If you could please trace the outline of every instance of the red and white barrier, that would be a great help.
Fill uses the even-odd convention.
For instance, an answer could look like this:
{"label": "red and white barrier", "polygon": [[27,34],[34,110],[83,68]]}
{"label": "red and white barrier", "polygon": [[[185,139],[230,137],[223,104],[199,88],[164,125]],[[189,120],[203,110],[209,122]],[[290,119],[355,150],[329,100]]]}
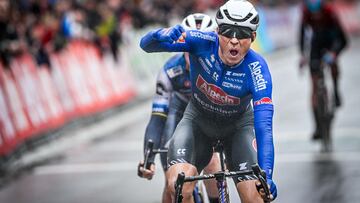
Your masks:
{"label": "red and white barrier", "polygon": [[125,67],[115,67],[117,66],[113,59],[108,56],[101,57],[95,46],[89,43],[80,41],[74,41],[69,44],[65,50],[59,53],[51,54],[50,58],[52,66],[51,71],[45,67],[38,67],[30,54],[25,54],[13,60],[11,64],[11,71],[6,71],[0,66],[0,108],[1,112],[0,119],[0,156],[5,156],[11,153],[23,142],[48,130],[60,127],[68,121],[78,117],[92,114],[129,101],[135,96],[135,90],[133,85],[132,78]]}

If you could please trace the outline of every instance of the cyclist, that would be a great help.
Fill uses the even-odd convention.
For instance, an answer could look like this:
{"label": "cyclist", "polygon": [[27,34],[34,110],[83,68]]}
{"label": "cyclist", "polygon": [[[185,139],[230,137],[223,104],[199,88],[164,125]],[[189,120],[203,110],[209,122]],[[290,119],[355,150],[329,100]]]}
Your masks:
{"label": "cyclist", "polygon": [[[306,64],[306,51],[305,47],[308,30],[310,29],[312,35],[310,39],[310,47],[309,63],[312,81],[312,107],[316,126],[318,126],[319,120],[319,116],[317,113],[315,103],[316,99],[316,95],[315,91],[318,78],[323,77],[322,71],[320,69],[320,63],[324,62],[328,64],[331,68],[333,84],[334,84],[334,89],[335,103],[338,108],[341,104],[341,100],[338,87],[339,69],[337,60],[340,53],[345,47],[347,43],[347,39],[344,31],[341,26],[335,11],[333,7],[329,4],[327,4],[321,0],[305,0],[303,7],[300,34],[300,50],[301,54],[300,69]],[[313,134],[313,139],[317,139],[320,138],[319,131],[317,128]]]}
{"label": "cyclist", "polygon": [[[251,169],[251,165],[258,162],[261,168],[265,170],[271,193],[271,200],[275,199],[277,195],[276,185],[272,179],[274,162],[274,149],[272,131],[273,110],[272,97],[272,85],[271,76],[266,61],[258,54],[250,48],[251,43],[255,40],[259,19],[257,11],[250,2],[242,0],[229,0],[219,8],[216,17],[218,32],[185,31],[181,25],[154,30],[148,33],[141,39],[140,46],[145,52],[190,52],[190,78],[192,86],[192,96],[170,142],[168,156],[168,187],[174,196],[174,184],[178,173],[184,172],[187,177],[199,174],[212,157],[212,141],[219,139],[223,140],[228,169],[233,171]],[[263,192],[258,193],[255,186],[260,183],[252,176],[234,178],[239,195],[242,202],[262,202],[265,197]],[[183,188],[183,202],[192,202],[192,193],[195,183],[186,183]]]}
{"label": "cyclist", "polygon": [[[191,95],[191,85],[189,75],[189,53],[181,53],[170,58],[165,64],[158,74],[156,86],[156,93],[153,99],[152,110],[152,114],[149,122],[147,126],[144,138],[144,146],[146,146],[146,141],[150,139],[154,141],[154,148],[164,148],[172,136],[176,126],[182,117],[185,110],[186,106],[190,99]],[[209,32],[213,32],[216,30],[217,26],[216,22],[208,15],[200,13],[195,13],[187,16],[182,22],[182,26],[187,30],[197,30]],[[205,181],[210,203],[214,202],[218,203],[216,182],[212,180],[212,183]],[[141,161],[140,163],[140,170],[142,177],[150,179],[153,177],[155,171],[154,156],[150,157],[151,166],[149,170],[145,170]],[[219,164],[218,155],[214,154],[211,162],[206,168],[205,172],[209,173],[213,173],[220,170]],[[163,192],[163,202],[171,202],[171,196],[166,186]],[[166,173],[167,169],[166,154],[161,154],[161,161],[164,172]],[[167,185],[166,181],[165,186]]]}

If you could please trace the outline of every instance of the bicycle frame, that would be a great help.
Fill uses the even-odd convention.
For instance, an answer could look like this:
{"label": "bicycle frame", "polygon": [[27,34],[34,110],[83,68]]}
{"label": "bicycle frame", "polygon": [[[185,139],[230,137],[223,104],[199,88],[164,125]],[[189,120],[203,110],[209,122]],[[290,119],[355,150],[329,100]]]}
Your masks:
{"label": "bicycle frame", "polygon": [[[193,176],[185,177],[185,173],[179,173],[177,180],[175,184],[175,203],[182,203],[182,187],[185,182],[190,182],[194,181],[212,179],[216,179],[218,191],[219,203],[229,203],[230,201],[228,189],[226,179],[228,177],[242,176],[249,175],[255,175],[261,183],[261,188],[263,188],[268,199],[270,199],[270,192],[268,186],[267,188],[266,176],[265,172],[261,170],[259,166],[256,164],[252,166],[252,170],[245,170],[232,172],[230,171],[225,171],[225,160],[223,150],[223,146],[222,141],[218,140],[214,147],[215,151],[220,153],[220,157],[221,167],[221,171],[214,174],[209,174],[197,176]],[[267,203],[267,201],[264,202]]]}

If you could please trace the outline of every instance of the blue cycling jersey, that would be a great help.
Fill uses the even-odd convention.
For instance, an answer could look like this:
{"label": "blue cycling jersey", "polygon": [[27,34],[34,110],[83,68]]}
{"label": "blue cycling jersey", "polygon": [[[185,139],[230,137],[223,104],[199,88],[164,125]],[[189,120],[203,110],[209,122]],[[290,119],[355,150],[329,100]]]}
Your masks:
{"label": "blue cycling jersey", "polygon": [[189,76],[189,72],[186,68],[186,62],[183,54],[177,54],[169,59],[165,64],[158,74],[157,79],[156,89],[156,93],[153,100],[153,114],[156,113],[163,114],[167,115],[170,100],[172,96],[177,96],[182,102],[187,103],[191,96],[191,84]]}
{"label": "blue cycling jersey", "polygon": [[199,31],[192,30],[186,32],[186,37],[184,41],[173,43],[158,40],[163,30],[161,29],[150,32],[142,38],[140,45],[142,49],[148,52],[159,52],[163,51],[170,52],[190,52],[190,78],[192,85],[192,94],[194,102],[205,112],[212,118],[218,117],[229,118],[230,123],[232,118],[239,117],[245,110],[247,106],[252,104],[254,108],[254,125],[258,151],[258,161],[261,168],[265,170],[269,179],[272,179],[272,173],[274,162],[274,150],[272,134],[273,105],[272,102],[272,85],[271,76],[267,65],[264,59],[254,51],[250,49],[241,62],[234,66],[229,66],[223,63],[218,54],[219,46],[219,42],[217,34],[212,32],[206,33]]}

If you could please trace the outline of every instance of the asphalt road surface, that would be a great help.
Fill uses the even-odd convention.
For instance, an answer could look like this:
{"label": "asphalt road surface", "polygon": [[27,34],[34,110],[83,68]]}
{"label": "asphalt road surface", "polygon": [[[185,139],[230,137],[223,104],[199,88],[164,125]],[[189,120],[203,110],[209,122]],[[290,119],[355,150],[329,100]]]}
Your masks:
{"label": "asphalt road surface", "polygon": [[[343,106],[338,110],[333,129],[333,154],[319,153],[320,145],[309,140],[313,129],[310,108],[310,84],[308,70],[300,74],[297,67],[298,61],[298,53],[296,48],[292,48],[265,55],[272,73],[275,109],[274,120],[274,130],[276,153],[276,159],[274,177],[278,187],[278,199],[274,202],[283,203],[351,203],[360,202],[360,194],[358,190],[360,186],[360,93],[359,88],[360,80],[360,39],[353,39],[350,46],[344,53],[340,60],[341,70],[341,76],[340,87],[342,91]],[[158,159],[156,175],[152,181],[141,179],[136,176],[136,166],[141,157],[143,134],[150,114],[151,100],[142,102],[91,126],[87,126],[71,133],[65,142],[68,147],[62,154],[52,161],[44,165],[36,167],[32,171],[21,176],[0,189],[0,203],[6,203],[159,203],[163,184],[163,176]],[[236,192],[231,189],[231,198],[239,203]]]}

